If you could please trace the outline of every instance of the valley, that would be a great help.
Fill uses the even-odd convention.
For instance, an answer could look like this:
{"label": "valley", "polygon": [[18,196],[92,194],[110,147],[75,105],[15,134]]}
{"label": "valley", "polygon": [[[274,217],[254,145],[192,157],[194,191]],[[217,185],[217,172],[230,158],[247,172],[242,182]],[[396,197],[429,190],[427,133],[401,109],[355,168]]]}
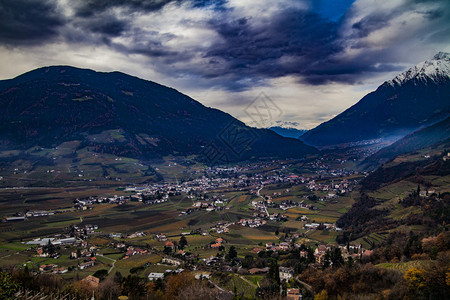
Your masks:
{"label": "valley", "polygon": [[[207,107],[174,89],[118,72],[105,73],[65,66],[42,67],[9,80],[0,81],[0,209],[0,298],[41,299],[41,294],[56,299],[300,299],[444,299],[449,295],[450,235],[450,154],[448,106],[449,53],[441,53],[386,82],[344,112],[308,131],[281,127],[253,128],[222,111]],[[261,118],[260,109],[270,108],[266,102],[253,105]]]}

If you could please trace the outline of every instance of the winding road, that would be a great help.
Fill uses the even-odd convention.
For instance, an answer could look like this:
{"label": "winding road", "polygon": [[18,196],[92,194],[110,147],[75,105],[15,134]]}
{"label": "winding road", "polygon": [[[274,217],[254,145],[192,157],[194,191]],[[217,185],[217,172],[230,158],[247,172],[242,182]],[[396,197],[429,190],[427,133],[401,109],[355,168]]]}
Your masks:
{"label": "winding road", "polygon": [[264,188],[264,185],[262,185],[257,191],[257,196],[261,197],[263,201],[262,202],[264,208],[268,217],[270,216],[264,203],[265,202],[265,198],[264,197],[260,195],[260,191]]}
{"label": "winding road", "polygon": [[108,271],[108,275],[110,273],[115,266],[115,264],[117,261],[117,260],[107,257],[102,254],[98,254],[98,256],[100,256],[112,261],[113,261],[112,265]]}

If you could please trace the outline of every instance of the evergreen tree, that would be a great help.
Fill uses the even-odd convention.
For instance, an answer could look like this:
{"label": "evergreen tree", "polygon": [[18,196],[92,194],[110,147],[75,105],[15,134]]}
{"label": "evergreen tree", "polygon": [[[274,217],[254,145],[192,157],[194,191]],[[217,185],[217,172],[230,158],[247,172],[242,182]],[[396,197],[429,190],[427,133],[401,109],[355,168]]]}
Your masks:
{"label": "evergreen tree", "polygon": [[179,249],[183,250],[188,244],[187,240],[185,236],[181,236],[179,243]]}

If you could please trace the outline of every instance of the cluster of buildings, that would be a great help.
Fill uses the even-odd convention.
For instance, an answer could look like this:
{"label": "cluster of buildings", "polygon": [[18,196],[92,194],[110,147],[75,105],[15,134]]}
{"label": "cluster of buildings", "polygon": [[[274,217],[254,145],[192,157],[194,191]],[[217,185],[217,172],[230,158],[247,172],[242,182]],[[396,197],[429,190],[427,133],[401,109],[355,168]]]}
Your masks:
{"label": "cluster of buildings", "polygon": [[132,239],[132,238],[143,237],[147,235],[145,233],[141,231],[138,231],[134,233],[127,236],[127,238]]}
{"label": "cluster of buildings", "polygon": [[43,273],[47,273],[62,274],[68,272],[67,268],[63,267],[58,267],[58,265],[54,264],[44,264],[39,267],[39,271]]}
{"label": "cluster of buildings", "polygon": [[329,223],[305,223],[303,227],[304,229],[311,230],[322,230],[337,231],[341,231],[343,230],[335,225],[337,224]]}
{"label": "cluster of buildings", "polygon": [[97,225],[87,224],[83,226],[79,226],[75,225],[71,226],[70,230],[73,235],[81,238],[85,238],[87,236],[92,234],[96,231],[99,230],[99,226]]}
{"label": "cluster of buildings", "polygon": [[218,238],[214,241],[216,242],[211,243],[210,246],[212,248],[217,248],[221,247],[224,241],[222,238]]}
{"label": "cluster of buildings", "polygon": [[130,246],[126,249],[125,256],[123,258],[124,260],[129,258],[130,257],[135,255],[139,255],[148,254],[148,250],[146,250],[139,248],[131,246]]}
{"label": "cluster of buildings", "polygon": [[354,186],[354,185],[358,184],[356,180],[350,182],[346,179],[343,179],[341,182],[335,183],[333,179],[331,183],[318,182],[317,183],[315,179],[310,179],[306,184],[307,188],[311,191],[322,191],[329,192],[328,195],[329,198],[335,197],[338,194],[343,194],[352,191]]}
{"label": "cluster of buildings", "polygon": [[253,228],[259,227],[266,224],[267,222],[267,221],[260,218],[255,218],[253,219],[241,219],[236,223],[239,225],[248,227]]}
{"label": "cluster of buildings", "polygon": [[[280,242],[279,244],[271,243],[266,243],[265,248],[267,249],[265,250],[280,251],[287,251],[291,249],[291,244],[292,243],[284,241],[286,242]],[[294,247],[300,247],[300,245],[298,244],[294,244]]]}
{"label": "cluster of buildings", "polygon": [[[219,233],[217,234],[228,233],[229,231],[229,226],[233,225],[235,223],[225,222],[218,222],[215,226],[211,227],[210,230]],[[202,235],[207,235],[206,233],[202,233]]]}

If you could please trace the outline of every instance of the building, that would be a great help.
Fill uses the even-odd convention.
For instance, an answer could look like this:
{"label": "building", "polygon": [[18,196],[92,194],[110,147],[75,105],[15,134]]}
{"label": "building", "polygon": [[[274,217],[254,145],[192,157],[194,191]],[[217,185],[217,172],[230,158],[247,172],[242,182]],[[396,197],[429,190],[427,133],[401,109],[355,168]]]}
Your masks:
{"label": "building", "polygon": [[161,279],[165,278],[164,277],[164,273],[151,273],[148,275],[148,279],[151,281]]}
{"label": "building", "polygon": [[182,261],[175,258],[168,257],[164,257],[166,258],[163,258],[161,262],[164,264],[174,265],[175,266],[180,266],[182,263]]}
{"label": "building", "polygon": [[79,265],[79,269],[81,270],[92,267],[95,265],[95,261],[90,261],[82,263]]}
{"label": "building", "polygon": [[63,274],[68,272],[67,268],[63,267],[59,267],[61,268],[55,268],[53,269],[53,273],[58,274]]}
{"label": "building", "polygon": [[301,300],[302,298],[302,294],[301,294],[299,289],[297,288],[290,288],[292,289],[287,289],[287,295],[286,299],[289,300]]}
{"label": "building", "polygon": [[279,276],[281,281],[284,280],[288,281],[293,277],[294,273],[293,269],[285,267],[280,267],[279,270]]}
{"label": "building", "polygon": [[41,272],[45,272],[54,271],[52,270],[58,266],[53,264],[50,264],[46,265],[41,265],[39,269]]}
{"label": "building", "polygon": [[252,268],[247,271],[251,274],[251,275],[267,273],[269,271],[269,267],[265,267],[267,268]]}
{"label": "building", "polygon": [[9,222],[19,221],[23,221],[25,220],[25,216],[20,216],[18,217],[10,217],[6,218],[6,221]]}
{"label": "building", "polygon": [[161,233],[162,234],[157,234],[156,237],[157,240],[161,242],[162,241],[167,241],[167,239],[166,235]]}
{"label": "building", "polygon": [[100,279],[94,276],[90,275],[87,276],[87,277],[82,280],[82,281],[87,283],[93,288],[98,288],[100,280]]}

